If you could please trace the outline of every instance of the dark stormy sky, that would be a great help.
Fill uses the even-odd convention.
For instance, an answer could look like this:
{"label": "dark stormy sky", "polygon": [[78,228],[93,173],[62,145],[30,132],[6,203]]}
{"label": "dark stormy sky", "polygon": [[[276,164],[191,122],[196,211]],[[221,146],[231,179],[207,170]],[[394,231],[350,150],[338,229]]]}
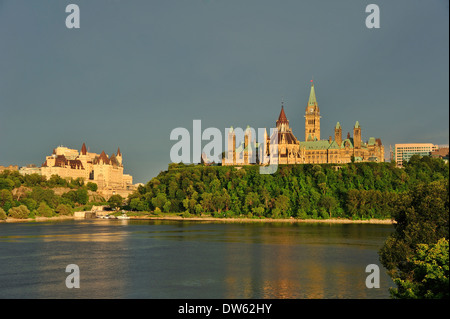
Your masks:
{"label": "dark stormy sky", "polygon": [[[170,132],[177,127],[184,127],[192,132],[192,120],[201,119],[203,128],[216,127],[223,131],[227,127],[274,127],[283,98],[286,113],[294,133],[300,140],[304,139],[304,113],[310,90],[310,80],[314,78],[317,100],[322,114],[321,129],[322,140],[331,135],[338,120],[346,136],[358,119],[364,140],[372,137],[381,138],[388,158],[390,144],[410,142],[449,143],[449,2],[445,0],[344,1],[254,0],[0,0],[0,165],[41,164],[57,145],[80,149],[84,141],[92,152],[112,154],[119,146],[124,156],[125,172],[133,175],[135,182],[146,182],[166,168],[170,160]],[[80,29],[66,29],[66,5],[76,3],[80,9]],[[366,5],[376,3],[380,9],[380,29],[366,29]]]}

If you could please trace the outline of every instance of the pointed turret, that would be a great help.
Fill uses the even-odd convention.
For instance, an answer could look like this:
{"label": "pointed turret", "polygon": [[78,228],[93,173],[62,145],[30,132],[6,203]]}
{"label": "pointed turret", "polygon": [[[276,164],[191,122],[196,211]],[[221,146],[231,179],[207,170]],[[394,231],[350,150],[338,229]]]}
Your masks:
{"label": "pointed turret", "polygon": [[289,122],[284,111],[284,106],[282,102],[282,104],[280,114],[278,119],[276,123],[278,127],[278,124],[288,124]]}
{"label": "pointed turret", "polygon": [[100,162],[100,160],[105,164],[109,164],[109,159],[104,150],[103,150],[98,159],[99,159]]}
{"label": "pointed turret", "polygon": [[121,164],[122,166],[122,154],[120,150],[120,147],[118,147],[116,158],[120,166]]}
{"label": "pointed turret", "polygon": [[81,154],[84,155],[88,154],[87,153],[87,149],[85,143],[83,143],[81,150]]}
{"label": "pointed turret", "polygon": [[284,107],[283,102],[282,102],[280,114],[278,119],[276,122],[276,126],[278,130],[278,132],[282,132],[290,130],[289,129],[289,120],[288,120],[284,111]]}

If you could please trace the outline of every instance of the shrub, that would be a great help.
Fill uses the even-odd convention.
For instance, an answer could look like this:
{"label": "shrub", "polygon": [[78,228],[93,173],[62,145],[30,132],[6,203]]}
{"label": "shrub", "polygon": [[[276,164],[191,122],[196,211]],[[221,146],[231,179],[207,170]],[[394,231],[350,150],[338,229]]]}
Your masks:
{"label": "shrub", "polygon": [[0,220],[4,220],[8,217],[7,216],[4,210],[0,207]]}
{"label": "shrub", "polygon": [[88,182],[86,185],[87,189],[92,191],[94,192],[98,190],[98,188],[97,184],[92,182]]}
{"label": "shrub", "polygon": [[37,206],[37,202],[34,199],[30,198],[24,198],[19,202],[24,205],[31,211],[35,210]]}
{"label": "shrub", "polygon": [[40,216],[47,217],[52,217],[53,213],[53,211],[45,202],[41,202],[37,210],[37,211]]}
{"label": "shrub", "polygon": [[19,205],[21,206],[11,208],[9,211],[9,215],[11,218],[24,219],[28,218],[28,216],[30,212],[26,206],[24,205]]}
{"label": "shrub", "polygon": [[70,215],[71,213],[72,212],[70,207],[64,204],[59,204],[55,211],[60,215]]}
{"label": "shrub", "polygon": [[191,213],[190,215],[189,211],[185,211],[182,215],[183,218],[187,218],[191,217]]}

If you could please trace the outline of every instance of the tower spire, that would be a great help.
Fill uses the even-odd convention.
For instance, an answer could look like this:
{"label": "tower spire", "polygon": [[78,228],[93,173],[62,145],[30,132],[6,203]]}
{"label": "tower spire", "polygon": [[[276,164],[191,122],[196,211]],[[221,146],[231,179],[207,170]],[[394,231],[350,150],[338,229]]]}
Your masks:
{"label": "tower spire", "polygon": [[309,141],[320,140],[320,111],[317,102],[316,97],[313,80],[311,80],[311,87],[309,99],[305,111],[305,141]]}
{"label": "tower spire", "polygon": [[284,109],[283,100],[281,103],[281,109],[279,117],[277,121],[277,126],[278,124],[279,123],[284,123],[282,124],[288,123],[288,120],[284,111]]}
{"label": "tower spire", "polygon": [[317,102],[315,92],[313,80],[311,80],[311,86],[310,95],[308,103],[308,106],[313,106],[317,107]]}

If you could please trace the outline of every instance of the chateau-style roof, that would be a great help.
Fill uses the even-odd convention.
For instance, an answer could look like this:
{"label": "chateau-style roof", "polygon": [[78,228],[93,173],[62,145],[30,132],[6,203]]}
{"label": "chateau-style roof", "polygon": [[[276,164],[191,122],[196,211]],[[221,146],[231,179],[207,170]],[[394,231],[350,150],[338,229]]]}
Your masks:
{"label": "chateau-style roof", "polygon": [[118,147],[117,154],[117,156],[122,156],[122,154],[120,150],[120,147]]}
{"label": "chateau-style roof", "polygon": [[110,164],[110,161],[108,157],[104,151],[104,149],[101,154],[99,155],[101,156],[96,157],[94,160],[94,164],[96,164],[100,162],[100,160],[102,160],[104,164]]}
{"label": "chateau-style roof", "polygon": [[109,159],[110,164],[114,166],[120,166],[120,164],[115,154],[112,154],[110,158]]}
{"label": "chateau-style roof", "polygon": [[[69,166],[73,169],[84,169],[82,162],[79,160],[69,160],[63,155],[57,155],[55,158],[55,162],[54,166],[57,167],[64,167]],[[45,161],[42,165],[42,167],[47,167],[48,165],[47,161]]]}
{"label": "chateau-style roof", "polygon": [[68,163],[72,169],[84,169],[82,162],[79,160],[69,160]]}

